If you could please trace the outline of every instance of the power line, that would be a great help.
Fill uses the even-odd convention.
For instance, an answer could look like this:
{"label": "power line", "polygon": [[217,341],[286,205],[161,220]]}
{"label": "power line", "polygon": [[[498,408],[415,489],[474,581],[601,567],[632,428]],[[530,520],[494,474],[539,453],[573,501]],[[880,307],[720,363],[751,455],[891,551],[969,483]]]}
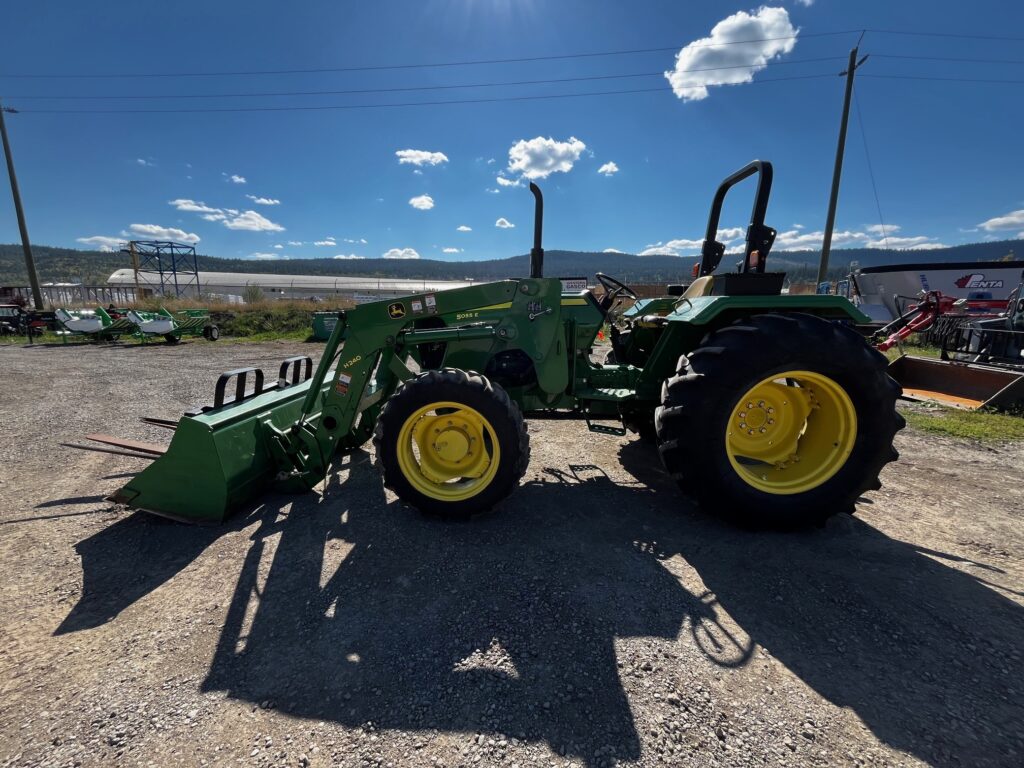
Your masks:
{"label": "power line", "polygon": [[[214,98],[269,97],[369,94],[483,88],[562,83],[663,76],[664,70],[649,72],[501,82],[488,82],[461,84],[363,89],[298,91],[203,94],[180,94],[154,95],[150,94],[104,95],[5,96],[6,99],[37,100],[94,100],[105,99],[128,100],[195,99]],[[754,65],[745,64],[714,67],[697,68],[676,71],[680,73],[708,72],[741,69],[756,69]],[[780,61],[766,65],[770,67],[787,64],[800,64],[839,60],[845,58],[840,56]]]}
{"label": "power line", "polygon": [[[560,99],[658,92],[665,92],[665,85],[653,88],[629,89],[575,93],[498,97],[437,101],[426,101],[374,104],[329,105],[262,107],[182,108],[160,109],[39,109],[17,110],[24,114],[151,114],[265,112],[351,110],[468,104]],[[833,73],[826,73],[754,80],[743,85],[836,77]],[[733,83],[704,83],[708,86],[729,85]]]}
{"label": "power line", "polygon": [[966,63],[1005,64],[1024,64],[1024,60],[987,59],[979,58],[942,57],[934,56],[900,55],[896,54],[871,54],[877,58],[881,58],[914,60]]}
{"label": "power line", "polygon": [[882,214],[872,163],[858,96],[855,88],[854,91],[854,103],[866,158],[869,176],[873,192],[885,247],[889,248],[886,228]]}
{"label": "power line", "polygon": [[[202,72],[105,74],[0,74],[0,78],[17,79],[96,79],[202,77],[272,75],[376,71],[486,65],[600,57],[674,51],[688,46],[675,45],[663,47],[606,51],[499,59],[407,64],[270,70]],[[756,43],[790,39],[844,35],[862,31],[856,29],[838,31],[771,37],[703,44],[690,44],[689,48],[703,48]]]}
{"label": "power line", "polygon": [[866,28],[865,32],[876,34],[887,34],[905,36],[915,36],[968,39],[1024,42],[1024,37],[980,35],[961,33],[948,33],[910,30],[899,30]]}
{"label": "power line", "polygon": [[965,78],[934,76],[916,75],[872,74],[866,74],[861,76],[865,78],[881,79],[904,80],[948,82],[977,83],[1006,84],[1024,84],[1024,79],[996,79],[974,78]]}

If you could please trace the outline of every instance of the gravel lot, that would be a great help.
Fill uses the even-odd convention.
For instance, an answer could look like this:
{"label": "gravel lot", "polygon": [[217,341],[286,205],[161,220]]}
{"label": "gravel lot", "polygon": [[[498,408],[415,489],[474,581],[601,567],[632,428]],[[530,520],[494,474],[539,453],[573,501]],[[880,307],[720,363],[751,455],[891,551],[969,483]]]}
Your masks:
{"label": "gravel lot", "polygon": [[200,341],[175,346],[0,347],[4,435],[0,450],[0,766],[180,765],[511,766],[545,765],[880,765],[1018,766],[1024,763],[1024,455],[1018,446],[979,446],[904,430],[897,444],[904,458],[883,473],[884,488],[864,499],[855,518],[833,519],[824,530],[783,535],[745,533],[721,524],[690,505],[661,470],[654,449],[636,440],[597,436],[573,422],[531,422],[533,459],[523,486],[493,514],[462,525],[425,519],[384,492],[368,452],[347,457],[322,494],[274,495],[221,528],[187,527],[113,507],[103,499],[143,465],[139,460],[60,448],[58,444],[97,431],[157,442],[169,434],[136,421],[141,414],[175,418],[188,406],[209,400],[217,373],[251,363],[275,372],[279,359],[319,348],[301,344],[211,344]]}

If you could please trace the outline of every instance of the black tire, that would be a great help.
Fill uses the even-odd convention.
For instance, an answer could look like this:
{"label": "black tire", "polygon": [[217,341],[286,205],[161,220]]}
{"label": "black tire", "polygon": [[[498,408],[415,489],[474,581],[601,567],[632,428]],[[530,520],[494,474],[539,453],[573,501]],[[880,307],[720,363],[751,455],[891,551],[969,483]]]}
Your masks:
{"label": "black tire", "polygon": [[164,337],[167,344],[171,345],[175,345],[180,342],[180,338],[173,334],[165,334]]}
{"label": "black tire", "polygon": [[[529,436],[520,410],[501,387],[480,374],[454,369],[441,369],[424,372],[406,382],[385,403],[377,422],[373,437],[377,460],[382,472],[384,485],[396,493],[399,498],[423,512],[448,518],[466,518],[488,510],[511,493],[525,474],[530,455]],[[399,436],[405,422],[418,410],[436,402],[453,402],[463,404],[477,411],[493,429],[500,451],[498,467],[491,481],[469,498],[453,501],[434,498],[418,490],[402,471],[399,462]]]}
{"label": "black tire", "polygon": [[[892,438],[906,423],[894,407],[902,389],[886,372],[887,360],[850,327],[805,314],[792,313],[754,316],[708,334],[696,350],[679,358],[677,374],[663,383],[662,404],[655,412],[655,425],[662,462],[686,494],[713,513],[749,527],[786,529],[820,524],[831,515],[843,512],[853,513],[856,500],[865,491],[880,488],[879,473],[886,464],[898,458]],[[831,477],[802,493],[770,493],[755,487],[741,476],[730,461],[726,449],[730,419],[742,396],[771,374],[800,370],[825,376],[841,387],[854,406],[857,433],[848,456]]]}
{"label": "black tire", "polygon": [[220,335],[219,327],[215,325],[210,325],[203,328],[203,336],[209,341],[216,341],[219,339]]}

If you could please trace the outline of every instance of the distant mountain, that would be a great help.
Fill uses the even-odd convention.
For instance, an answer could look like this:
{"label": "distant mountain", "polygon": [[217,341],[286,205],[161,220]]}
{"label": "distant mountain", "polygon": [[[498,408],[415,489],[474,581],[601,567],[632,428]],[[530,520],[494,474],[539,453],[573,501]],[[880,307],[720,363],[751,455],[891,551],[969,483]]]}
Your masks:
{"label": "distant mountain", "polygon": [[[385,259],[337,260],[331,258],[260,261],[202,256],[197,258],[200,271],[249,272],[277,274],[339,275],[428,279],[456,279],[489,280],[528,275],[530,258],[525,254],[503,259],[457,262],[426,259],[392,260]],[[680,282],[689,276],[696,257],[649,256],[615,253],[550,250],[545,253],[545,273],[552,276],[590,276],[599,271],[612,275],[628,283],[665,283]],[[987,243],[976,243],[924,251],[908,251],[877,249],[840,249],[832,251],[830,276],[846,274],[853,261],[863,267],[883,264],[999,260],[1014,252],[1024,259],[1024,239]],[[41,281],[103,284],[113,271],[131,266],[126,255],[35,245],[33,251]],[[814,279],[820,254],[814,251],[772,252],[768,268],[786,271],[793,280]],[[19,244],[0,244],[0,285],[25,285],[27,281],[22,251]],[[730,268],[739,257],[726,254],[722,268]]]}

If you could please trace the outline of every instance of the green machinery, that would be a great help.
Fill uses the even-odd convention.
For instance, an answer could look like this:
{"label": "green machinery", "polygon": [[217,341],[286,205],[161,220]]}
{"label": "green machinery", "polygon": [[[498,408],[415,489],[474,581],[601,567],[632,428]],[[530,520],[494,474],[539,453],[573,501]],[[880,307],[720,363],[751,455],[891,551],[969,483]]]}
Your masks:
{"label": "green machinery", "polygon": [[127,310],[127,316],[136,326],[136,334],[144,343],[148,338],[161,337],[169,344],[176,344],[184,337],[202,337],[215,342],[220,336],[219,328],[211,320],[209,309],[192,309],[180,310],[173,314],[161,306],[157,312],[149,312],[138,310]]}
{"label": "green machinery", "polygon": [[[177,422],[149,420],[175,430],[168,447],[96,435],[91,438],[156,459],[111,497],[118,503],[181,520],[214,524],[267,489],[306,491],[323,481],[333,456],[373,440],[384,484],[406,502],[428,513],[461,518],[489,509],[513,491],[526,471],[531,449],[523,418],[579,419],[596,433],[620,435],[647,424],[664,465],[685,492],[710,512],[755,526],[788,527],[819,522],[837,511],[851,511],[860,493],[877,487],[880,468],[897,457],[891,442],[904,422],[894,409],[899,387],[886,373],[886,362],[850,325],[866,320],[843,296],[780,296],[782,275],[763,271],[776,232],[763,224],[773,175],[770,164],[758,160],[724,180],[714,198],[698,277],[675,302],[671,311],[650,323],[651,346],[622,364],[599,364],[591,360],[595,339],[617,299],[634,293],[618,279],[598,274],[606,293],[563,293],[559,279],[544,277],[541,238],[544,199],[535,184],[535,227],[530,276],[362,305],[341,312],[316,368],[307,356],[285,360],[275,382],[253,368],[228,371],[217,382],[213,403],[188,412]],[[738,273],[715,274],[725,247],[715,240],[723,199],[732,186],[757,173],[758,183],[742,268]]]}

